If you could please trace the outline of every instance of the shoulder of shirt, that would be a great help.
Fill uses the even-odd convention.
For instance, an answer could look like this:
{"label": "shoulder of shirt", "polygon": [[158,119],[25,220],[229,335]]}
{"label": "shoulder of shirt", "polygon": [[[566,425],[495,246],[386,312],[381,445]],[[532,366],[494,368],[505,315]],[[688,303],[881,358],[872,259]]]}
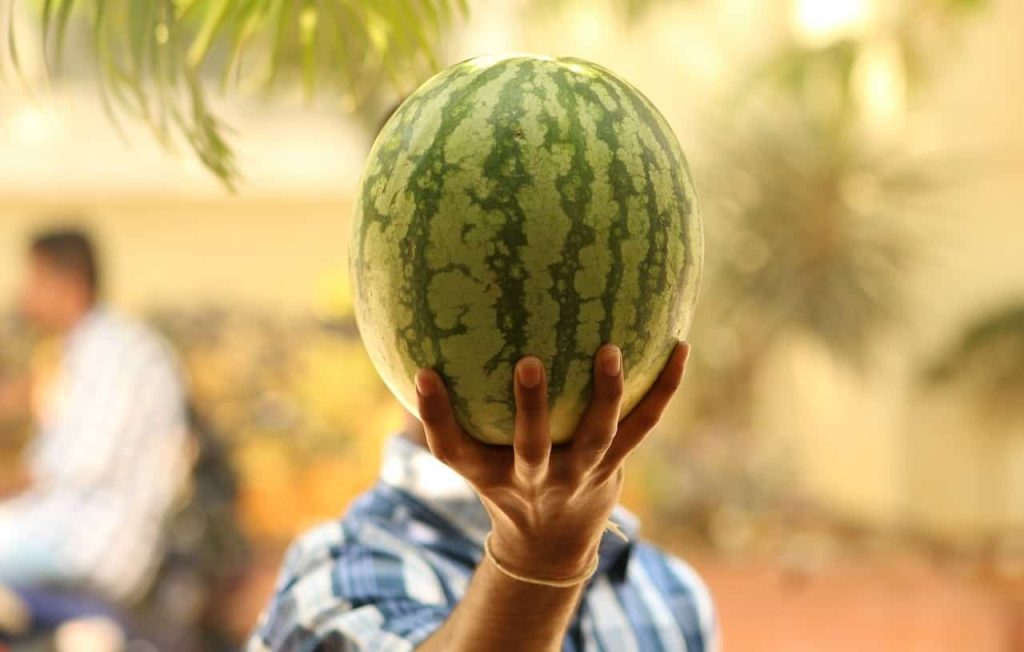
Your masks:
{"label": "shoulder of shirt", "polygon": [[154,329],[143,321],[139,319],[109,308],[98,308],[94,316],[94,323],[91,331],[101,337],[119,336],[123,338],[133,338],[152,343],[160,343],[164,341],[163,337],[157,334]]}
{"label": "shoulder of shirt", "polygon": [[86,330],[82,335],[81,346],[83,351],[93,352],[102,351],[105,357],[120,355],[130,356],[137,360],[144,359],[150,363],[169,362],[176,364],[176,358],[170,345],[164,337],[143,321],[104,307],[96,309]]}
{"label": "shoulder of shirt", "polygon": [[[436,579],[417,582],[416,577],[422,578],[425,564],[419,555],[411,556],[400,549],[408,544],[392,529],[393,522],[351,509],[345,517],[320,524],[300,535],[290,546],[285,558],[272,601],[260,618],[245,649],[249,652],[288,651],[319,649],[318,645],[325,643],[325,649],[412,650],[414,644],[382,625],[390,618],[402,618],[412,604],[435,610],[445,607],[444,595]],[[372,498],[372,491],[359,499]]]}
{"label": "shoulder of shirt", "polygon": [[308,530],[293,541],[286,552],[282,568],[283,573],[278,590],[284,589],[289,579],[301,577],[326,561],[335,559],[346,539],[341,519],[337,519],[322,523]]}
{"label": "shoulder of shirt", "polygon": [[400,523],[408,523],[406,516],[394,513],[399,506],[392,496],[387,496],[379,485],[358,496],[342,516],[316,525],[299,535],[288,548],[284,565],[287,572],[300,576],[304,568],[326,559],[336,559],[342,546],[362,545],[368,547],[378,545],[380,541],[368,541],[365,535],[368,528],[378,531],[391,531]]}
{"label": "shoulder of shirt", "polygon": [[[704,642],[717,641],[717,618],[711,593],[705,581],[690,563],[665,551],[658,546],[645,542],[641,542],[635,545],[633,560],[639,563],[649,575],[655,574],[668,575],[672,581],[660,583],[672,598],[685,600],[691,603],[697,614]],[[717,649],[717,644],[708,643],[705,649],[712,650]]]}
{"label": "shoulder of shirt", "polygon": [[277,591],[287,591],[290,584],[330,566],[346,563],[347,559],[371,551],[381,559],[390,558],[402,565],[412,563],[419,566],[425,556],[425,550],[417,540],[418,536],[438,537],[449,534],[444,523],[399,492],[382,483],[378,484],[357,497],[341,517],[315,526],[297,537],[286,552]]}

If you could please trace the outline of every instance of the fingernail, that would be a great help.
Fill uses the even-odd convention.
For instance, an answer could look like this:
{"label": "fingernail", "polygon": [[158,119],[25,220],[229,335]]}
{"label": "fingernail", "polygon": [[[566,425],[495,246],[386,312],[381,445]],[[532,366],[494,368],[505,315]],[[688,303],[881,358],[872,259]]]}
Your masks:
{"label": "fingernail", "polygon": [[682,351],[676,351],[675,353],[679,354],[680,364],[685,365],[691,352],[691,348],[689,344],[685,341],[681,341],[677,344],[677,348]]}
{"label": "fingernail", "polygon": [[431,384],[425,377],[425,373],[421,371],[416,374],[414,381],[417,391],[423,398],[430,396],[433,391]]}
{"label": "fingernail", "polygon": [[621,351],[616,347],[609,347],[602,355],[602,367],[605,374],[612,377],[617,376],[621,370]]}
{"label": "fingernail", "polygon": [[516,371],[519,384],[526,388],[534,388],[540,383],[542,371],[539,361],[535,358],[527,358],[519,362]]}

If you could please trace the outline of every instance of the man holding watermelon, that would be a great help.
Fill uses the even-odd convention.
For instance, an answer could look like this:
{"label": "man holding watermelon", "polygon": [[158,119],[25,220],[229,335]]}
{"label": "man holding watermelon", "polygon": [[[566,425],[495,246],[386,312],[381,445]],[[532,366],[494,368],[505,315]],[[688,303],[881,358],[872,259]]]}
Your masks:
{"label": "man holding watermelon", "polygon": [[696,298],[703,252],[700,221],[687,163],[665,120],[640,92],[607,70],[583,60],[515,55],[473,59],[445,70],[424,84],[390,117],[371,151],[356,209],[351,259],[357,320],[368,351],[382,377],[412,415],[403,434],[390,440],[378,485],[355,502],[344,518],[306,533],[290,550],[274,599],[249,643],[249,651],[320,650],[483,652],[525,651],[698,652],[718,649],[715,619],[708,591],[689,565],[637,540],[638,521],[616,504],[623,485],[623,462],[655,426],[681,382],[689,348],[684,343]]}

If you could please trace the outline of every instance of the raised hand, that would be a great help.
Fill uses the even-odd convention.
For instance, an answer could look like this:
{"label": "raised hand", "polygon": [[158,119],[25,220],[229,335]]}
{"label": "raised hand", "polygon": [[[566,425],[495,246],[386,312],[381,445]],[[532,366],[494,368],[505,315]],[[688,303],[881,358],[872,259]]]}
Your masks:
{"label": "raised hand", "polygon": [[593,560],[606,523],[622,491],[623,462],[655,426],[681,383],[689,350],[688,344],[679,343],[650,391],[626,418],[619,420],[623,384],[622,353],[613,345],[604,345],[595,356],[593,397],[570,443],[553,448],[548,427],[547,385],[544,367],[537,357],[526,357],[516,365],[514,386],[517,409],[513,447],[487,446],[466,435],[458,425],[442,379],[433,370],[421,369],[415,377],[421,418],[431,452],[473,484],[492,520],[491,550],[506,568],[529,577],[556,579],[574,577],[584,572]]}

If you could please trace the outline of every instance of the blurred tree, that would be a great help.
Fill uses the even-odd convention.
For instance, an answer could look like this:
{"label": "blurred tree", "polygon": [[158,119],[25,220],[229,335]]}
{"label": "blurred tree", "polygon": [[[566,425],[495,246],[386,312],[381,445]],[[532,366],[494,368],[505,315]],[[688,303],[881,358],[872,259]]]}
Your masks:
{"label": "blurred tree", "polygon": [[[833,130],[855,129],[871,116],[871,102],[886,101],[878,93],[906,94],[911,101],[930,79],[937,62],[948,52],[965,20],[986,7],[990,0],[898,0],[890,3],[875,5],[875,13],[870,25],[846,29],[817,25],[795,29],[777,48],[752,67],[737,89],[737,99],[742,100],[772,92],[786,100],[798,100],[819,125]],[[879,73],[896,75],[885,89],[869,88]],[[794,3],[798,15],[802,6],[826,8],[827,4],[811,0]],[[866,9],[872,5],[866,1],[859,3]]]}
{"label": "blurred tree", "polygon": [[[795,28],[746,73],[725,97],[703,130],[708,154],[696,169],[706,221],[707,258],[700,310],[690,338],[699,343],[691,360],[692,383],[683,410],[689,413],[684,455],[678,453],[679,439],[656,439],[643,458],[652,465],[674,464],[673,472],[644,474],[653,482],[677,484],[649,492],[660,500],[658,522],[689,523],[714,540],[716,531],[734,532],[754,527],[737,516],[776,513],[782,504],[800,505],[792,490],[790,458],[761,449],[752,411],[758,382],[772,378],[771,355],[795,336],[811,338],[841,361],[856,368],[865,366],[881,328],[899,318],[905,280],[921,244],[910,217],[930,214],[932,191],[955,182],[939,160],[914,157],[910,140],[899,124],[936,63],[941,62],[963,20],[986,3],[982,0],[906,0],[890,3],[869,27],[808,35]],[[794,11],[829,9],[825,2],[793,2]],[[728,528],[715,525],[727,514]]]}
{"label": "blurred tree", "polygon": [[[221,88],[276,92],[300,86],[308,99],[318,92],[336,99],[347,111],[366,106],[379,111],[374,102],[383,82],[404,86],[416,83],[436,65],[435,52],[442,33],[460,15],[468,13],[466,0],[147,0],[35,0],[29,4],[39,11],[45,62],[51,71],[60,70],[70,23],[77,15],[89,28],[105,105],[112,116],[125,115],[145,121],[165,147],[182,138],[206,166],[230,187],[237,181],[238,171],[222,124],[208,104],[206,82],[209,76],[219,80]],[[15,0],[9,0],[6,55],[15,69],[19,68],[18,36],[13,15]]]}
{"label": "blurred tree", "polygon": [[709,275],[713,290],[704,294],[712,305],[718,295],[729,305],[722,309],[750,317],[760,335],[757,348],[764,349],[769,337],[797,329],[811,334],[848,361],[861,364],[874,327],[898,315],[902,283],[916,244],[905,219],[926,203],[932,190],[955,181],[938,160],[918,160],[909,152],[913,144],[899,127],[908,105],[928,79],[931,65],[940,62],[968,10],[984,6],[984,0],[904,0],[893,4],[872,29],[817,43],[793,35],[751,69],[729,99],[729,107],[708,130],[712,159],[702,190],[716,221],[708,233],[728,255],[715,257]]}
{"label": "blurred tree", "polygon": [[[634,23],[642,18],[658,6],[683,3],[694,3],[702,0],[612,0],[610,3],[615,12],[628,24]],[[557,12],[577,2],[577,0],[531,0],[531,7],[538,11]]]}
{"label": "blurred tree", "polygon": [[1012,302],[978,318],[966,326],[954,345],[927,370],[926,379],[935,386],[960,383],[969,389],[979,408],[987,416],[1007,421],[1024,420],[1024,302]]}
{"label": "blurred tree", "polygon": [[989,529],[995,543],[995,570],[1008,578],[1020,578],[1019,566],[1024,557],[1024,541],[1021,537],[1021,504],[1015,487],[1019,486],[1021,439],[1024,434],[1024,302],[1018,297],[970,321],[963,329],[954,343],[925,370],[924,378],[927,389],[934,391],[939,401],[946,399],[941,390],[956,390],[958,399],[966,395],[968,409],[974,409],[972,428],[985,439],[985,445],[978,450],[985,472],[977,479],[980,502],[988,509]]}
{"label": "blurred tree", "polygon": [[[4,384],[23,377],[27,374],[31,366],[29,336],[12,315],[0,314],[0,395],[4,390]],[[16,477],[20,450],[30,434],[30,426],[25,415],[10,419],[0,415],[0,478]]]}

